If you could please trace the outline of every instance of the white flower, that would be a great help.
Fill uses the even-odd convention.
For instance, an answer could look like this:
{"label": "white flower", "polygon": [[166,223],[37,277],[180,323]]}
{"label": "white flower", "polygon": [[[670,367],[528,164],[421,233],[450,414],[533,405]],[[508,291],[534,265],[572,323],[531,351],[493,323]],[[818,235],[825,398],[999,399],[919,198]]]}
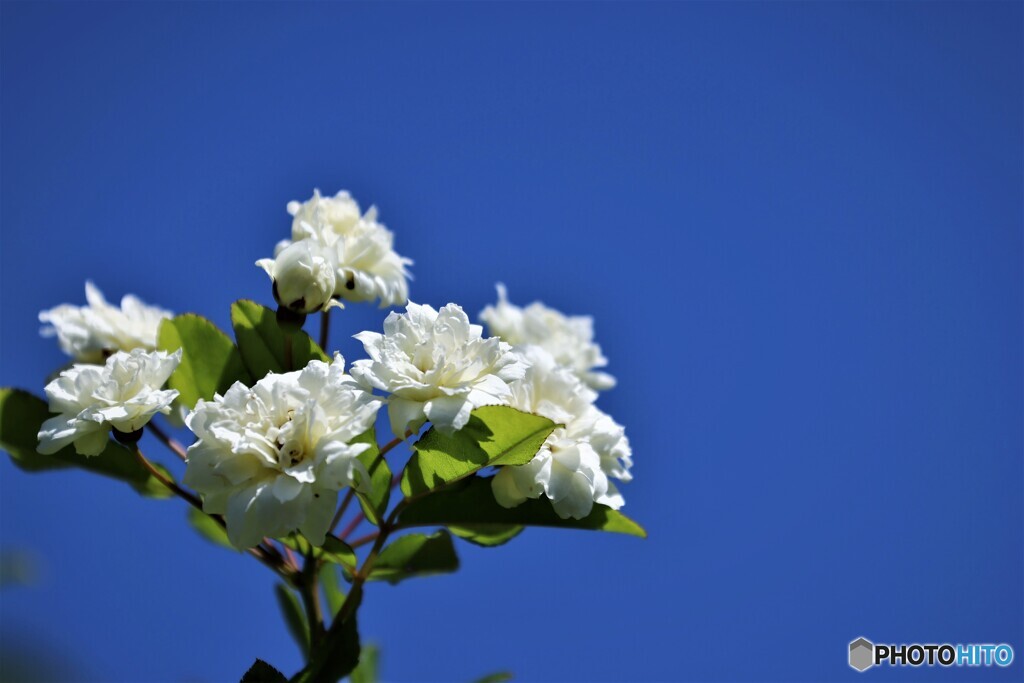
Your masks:
{"label": "white flower", "polygon": [[178,396],[178,391],[161,389],[180,362],[181,349],[172,354],[162,351],[148,352],[142,349],[135,349],[128,353],[120,351],[109,357],[104,365],[77,364],[64,371],[45,387],[50,411],[60,414],[45,421],[38,435],[39,443],[37,450],[44,454],[52,454],[71,443],[79,454],[91,456],[100,454],[105,449],[112,427],[125,434],[139,430],[157,413],[169,414],[172,401]]}
{"label": "white flower", "polygon": [[200,400],[186,422],[199,439],[189,448],[184,482],[202,494],[205,512],[224,515],[230,543],[240,548],[256,546],[264,536],[279,537],[298,530],[317,546],[322,544],[337,506],[338,490],[350,485],[366,491],[370,476],[356,457],[370,447],[367,443],[349,443],[372,426],[381,403],[344,372],[344,359],[338,354],[331,365],[315,360],[300,371],[268,375],[249,388],[237,382],[222,396],[216,395],[213,401]]}
{"label": "white flower", "polygon": [[558,363],[569,368],[593,389],[601,390],[613,388],[616,380],[610,374],[592,370],[607,365],[607,359],[603,356],[599,345],[593,342],[593,322],[590,316],[567,316],[536,301],[524,308],[508,303],[505,285],[497,284],[499,299],[497,305],[486,307],[479,317],[487,324],[489,333],[500,337],[512,345],[536,345],[549,352]]}
{"label": "white flower", "polygon": [[116,351],[129,351],[136,348],[151,350],[156,348],[158,328],[162,319],[171,317],[172,313],[163,309],[147,305],[132,295],[123,296],[120,308],[110,305],[92,282],[87,281],[85,286],[88,305],[81,307],[65,304],[40,313],[39,321],[48,324],[41,330],[42,336],[57,336],[61,349],[80,363],[102,363],[105,356]]}
{"label": "white flower", "polygon": [[630,481],[631,450],[623,428],[592,404],[598,395],[588,388],[568,369],[557,364],[552,356],[538,347],[521,347],[516,349],[530,365],[523,380],[513,383],[510,406],[546,417],[565,426],[556,428],[544,443],[536,456],[526,465],[501,467],[492,481],[492,491],[500,505],[511,508],[530,498],[537,498],[542,494],[551,500],[555,511],[562,518],[583,518],[590,513],[595,502],[618,510],[625,502],[610,478]]}
{"label": "white flower", "polygon": [[291,244],[276,254],[275,259],[261,259],[255,264],[264,269],[273,281],[275,299],[283,306],[299,313],[307,314],[319,310],[326,310],[333,305],[339,305],[333,299],[336,282],[334,264],[328,252],[318,243],[312,240],[302,240]]}
{"label": "white flower", "polygon": [[382,307],[405,304],[408,299],[408,281],[411,277],[407,268],[413,261],[397,254],[393,248],[394,236],[384,225],[378,222],[376,208],[372,207],[364,214],[360,214],[360,208],[347,192],[340,192],[334,197],[324,198],[316,190],[312,198],[303,203],[289,202],[288,210],[293,216],[292,241],[284,240],[275,247],[275,255],[280,253],[292,243],[311,240],[321,245],[335,267],[335,297],[358,302],[379,300]]}
{"label": "white flower", "polygon": [[485,405],[506,403],[510,396],[509,382],[522,377],[525,367],[507,344],[495,338],[483,339],[481,326],[471,324],[462,309],[454,304],[449,304],[438,311],[428,305],[409,303],[405,314],[390,313],[384,323],[384,334],[363,332],[354,336],[362,343],[371,360],[355,361],[351,374],[364,384],[389,392],[388,411],[392,431],[402,437],[408,428],[417,429],[427,418],[440,431],[448,433],[461,429],[467,422],[472,409]]}
{"label": "white flower", "polygon": [[309,236],[310,226],[317,226],[336,235],[344,235],[352,230],[361,217],[360,207],[347,191],[340,191],[333,197],[321,197],[319,190],[314,190],[314,196],[304,202],[292,201],[288,203],[287,210],[293,216],[292,233],[292,240],[297,241]]}
{"label": "white flower", "polygon": [[376,209],[372,207],[349,233],[340,236],[333,245],[337,280],[335,296],[357,302],[379,300],[381,308],[405,304],[408,300],[408,281],[411,277],[407,268],[413,261],[397,254],[393,249],[394,235],[376,220]]}

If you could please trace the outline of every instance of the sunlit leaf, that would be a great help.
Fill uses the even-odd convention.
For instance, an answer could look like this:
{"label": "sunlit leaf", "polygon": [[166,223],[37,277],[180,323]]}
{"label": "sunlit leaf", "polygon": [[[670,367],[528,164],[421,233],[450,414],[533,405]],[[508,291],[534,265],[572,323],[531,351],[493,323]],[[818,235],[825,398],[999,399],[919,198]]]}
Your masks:
{"label": "sunlit leaf", "polygon": [[403,473],[401,488],[407,497],[419,496],[473,474],[484,467],[500,465],[520,465],[528,463],[557,425],[546,418],[503,406],[486,406],[473,411],[467,426],[449,436],[432,427],[413,445],[414,453]]}
{"label": "sunlit leaf", "polygon": [[236,381],[251,383],[240,353],[230,338],[207,319],[193,314],[183,314],[162,321],[158,332],[158,348],[172,353],[180,348],[182,352],[181,362],[168,380],[168,385],[179,392],[179,402],[191,409],[199,399],[211,400],[216,392],[222,394]]}

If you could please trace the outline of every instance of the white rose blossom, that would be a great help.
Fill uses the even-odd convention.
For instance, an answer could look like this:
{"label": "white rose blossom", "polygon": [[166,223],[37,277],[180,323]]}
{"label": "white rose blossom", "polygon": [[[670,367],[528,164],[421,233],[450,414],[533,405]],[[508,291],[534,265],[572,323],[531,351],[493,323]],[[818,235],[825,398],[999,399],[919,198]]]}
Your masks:
{"label": "white rose blossom", "polygon": [[393,432],[401,438],[409,428],[415,430],[427,419],[441,432],[451,433],[465,427],[472,409],[485,405],[505,404],[511,396],[509,382],[523,377],[525,366],[506,343],[496,338],[483,339],[481,327],[470,323],[462,308],[450,303],[438,311],[428,305],[409,303],[405,313],[390,312],[384,323],[384,333],[363,332],[354,336],[363,344],[370,359],[355,361],[351,374],[365,385],[388,392],[388,414]]}
{"label": "white rose blossom", "polygon": [[564,426],[555,429],[541,447],[535,458],[525,465],[501,467],[492,480],[492,490],[498,503],[507,508],[514,507],[529,498],[548,497],[559,517],[579,519],[589,515],[595,502],[618,510],[625,502],[610,478],[629,482],[632,453],[623,428],[592,404],[598,396],[567,368],[560,366],[550,354],[538,347],[517,347],[517,351],[530,365],[523,380],[512,383],[512,397],[509,403],[512,407],[546,417]]}
{"label": "white rose blossom", "polygon": [[536,345],[550,353],[558,363],[569,368],[592,389],[603,390],[613,388],[616,382],[613,376],[593,369],[607,365],[607,360],[603,355],[599,345],[593,342],[593,322],[590,316],[567,316],[536,301],[524,308],[508,303],[506,288],[500,282],[497,286],[499,299],[496,305],[486,307],[479,316],[487,325],[489,333],[496,336],[513,345]]}
{"label": "white rose blossom", "polygon": [[110,356],[103,365],[77,364],[64,371],[45,387],[50,411],[59,414],[45,421],[40,428],[38,452],[51,455],[72,442],[77,453],[89,456],[99,455],[105,448],[112,428],[127,434],[141,429],[157,413],[169,414],[171,403],[178,395],[177,390],[162,390],[163,386],[181,361],[181,349],[172,354],[162,351],[149,352],[143,349],[135,349],[130,352],[119,351]]}
{"label": "white rose blossom", "polygon": [[40,330],[43,336],[56,336],[62,350],[80,363],[102,363],[106,356],[117,351],[130,351],[136,348],[155,350],[158,330],[161,321],[172,316],[172,312],[153,306],[149,306],[133,295],[123,296],[120,307],[113,306],[106,301],[101,291],[91,281],[85,283],[87,306],[64,304],[39,313],[39,321],[47,325]]}
{"label": "white rose blossom", "polygon": [[335,268],[334,297],[357,302],[379,300],[381,307],[406,304],[408,297],[408,281],[411,277],[407,267],[413,261],[397,254],[393,249],[394,239],[393,233],[377,220],[377,210],[373,206],[363,215],[358,205],[347,192],[340,192],[334,197],[323,197],[316,190],[312,198],[302,203],[293,201],[288,204],[288,210],[293,216],[292,239],[279,242],[275,249],[275,256],[294,243],[309,241],[319,243]]}
{"label": "white rose blossom", "polygon": [[331,255],[318,242],[311,240],[302,240],[290,244],[276,254],[275,259],[261,259],[255,263],[266,271],[273,283],[275,299],[283,306],[299,313],[306,314],[319,310],[326,310],[332,306],[339,305],[333,298],[336,284],[335,269]]}
{"label": "white rose blossom", "polygon": [[298,530],[316,546],[323,543],[337,506],[338,490],[348,486],[367,491],[370,476],[358,458],[370,445],[350,442],[371,427],[382,403],[344,372],[344,360],[339,353],[331,364],[313,360],[302,370],[281,374],[270,373],[250,389],[239,382],[211,401],[200,400],[186,422],[199,439],[187,451],[187,465],[183,482],[202,494],[204,512],[224,515],[230,543],[240,548],[256,546],[263,537],[280,537]]}

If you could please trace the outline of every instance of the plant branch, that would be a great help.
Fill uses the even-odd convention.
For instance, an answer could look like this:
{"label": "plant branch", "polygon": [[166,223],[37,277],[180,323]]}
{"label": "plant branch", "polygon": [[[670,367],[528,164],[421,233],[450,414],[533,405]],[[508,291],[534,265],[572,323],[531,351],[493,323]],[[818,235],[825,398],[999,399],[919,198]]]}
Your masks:
{"label": "plant branch", "polygon": [[311,649],[316,649],[325,633],[321,608],[318,597],[318,563],[311,544],[305,559],[299,582],[299,590],[305,609],[310,628]]}
{"label": "plant branch", "polygon": [[321,322],[319,336],[319,347],[327,353],[327,347],[329,334],[330,318],[330,308],[321,312]]}
{"label": "plant branch", "polygon": [[173,438],[152,420],[148,425],[150,432],[155,436],[166,446],[173,452],[183,461],[187,460],[186,448],[179,442]]}
{"label": "plant branch", "polygon": [[[136,444],[134,448],[137,459],[157,480],[176,495],[184,500],[194,507],[210,517],[223,528],[226,528],[226,524],[222,516],[209,514],[204,511],[201,500],[194,494],[182,488],[175,482],[169,479],[145,457]],[[288,581],[293,581],[293,572],[286,567],[280,555],[275,556],[260,546],[247,549],[248,552]]]}
{"label": "plant branch", "polygon": [[352,541],[348,545],[354,549],[360,547],[374,540],[378,537],[379,533],[378,531],[374,531]]}
{"label": "plant branch", "polygon": [[346,511],[351,502],[351,501],[354,496],[355,490],[350,487],[347,492],[329,527],[328,533],[332,533]]}

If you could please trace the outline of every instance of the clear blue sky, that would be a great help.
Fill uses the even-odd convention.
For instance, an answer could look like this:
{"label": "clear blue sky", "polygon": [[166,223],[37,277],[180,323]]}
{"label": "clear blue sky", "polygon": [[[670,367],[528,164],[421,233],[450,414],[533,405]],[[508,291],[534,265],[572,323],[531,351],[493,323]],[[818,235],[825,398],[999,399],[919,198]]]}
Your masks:
{"label": "clear blue sky", "polygon": [[[507,668],[524,681],[859,680],[846,663],[847,642],[862,635],[878,642],[1009,642],[1019,657],[1008,671],[942,671],[941,679],[1020,680],[1024,675],[1024,451],[1022,212],[1022,5],[1018,3],[426,4],[4,4],[0,7],[2,383],[41,391],[46,374],[65,361],[54,343],[37,338],[37,311],[62,302],[81,302],[87,277],[114,299],[129,291],[177,311],[196,311],[227,327],[230,301],[244,296],[271,302],[265,274],[253,265],[289,230],[285,202],[346,187],[396,232],[399,251],[415,259],[414,301],[482,309],[503,280],[518,303],[538,299],[569,312],[591,313],[619,386],[600,399],[633,439],[636,464],[624,511],[647,526],[649,539],[534,529],[499,550],[462,547],[459,574],[370,589],[360,614],[364,638],[382,643],[384,676],[391,681],[459,681]],[[43,566],[39,584],[0,592],[3,644],[71,661],[80,680],[235,681],[257,655],[292,673],[301,661],[278,617],[267,569],[194,538],[180,501],[148,502],[118,484],[72,472],[30,476],[4,460],[0,463],[2,548],[33,550]],[[349,359],[359,357],[350,333],[379,327],[383,312],[353,305],[335,318],[334,340]],[[937,671],[875,670],[871,679],[925,680]]]}

